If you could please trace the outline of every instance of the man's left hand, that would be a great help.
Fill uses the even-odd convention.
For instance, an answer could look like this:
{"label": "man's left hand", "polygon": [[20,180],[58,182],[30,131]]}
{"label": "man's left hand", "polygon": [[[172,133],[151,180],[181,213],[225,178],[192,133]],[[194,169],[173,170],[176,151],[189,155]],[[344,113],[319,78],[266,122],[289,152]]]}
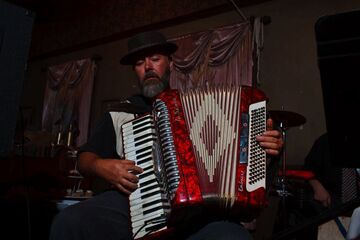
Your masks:
{"label": "man's left hand", "polygon": [[267,123],[267,129],[263,134],[256,137],[256,139],[262,147],[263,147],[267,154],[275,156],[279,155],[283,147],[283,140],[281,132],[277,130],[274,130],[273,125],[273,120],[268,118]]}

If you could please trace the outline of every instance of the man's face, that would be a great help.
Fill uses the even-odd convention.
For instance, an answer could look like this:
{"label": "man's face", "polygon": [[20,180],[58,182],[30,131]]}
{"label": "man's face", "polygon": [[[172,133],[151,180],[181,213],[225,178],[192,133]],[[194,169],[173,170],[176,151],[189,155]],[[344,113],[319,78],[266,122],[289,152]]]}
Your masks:
{"label": "man's face", "polygon": [[168,56],[162,54],[156,53],[148,54],[143,57],[141,57],[136,61],[134,65],[134,69],[139,80],[139,83],[142,90],[143,95],[150,98],[155,96],[160,93],[168,87],[170,75],[170,70],[172,66],[172,62],[170,60]]}

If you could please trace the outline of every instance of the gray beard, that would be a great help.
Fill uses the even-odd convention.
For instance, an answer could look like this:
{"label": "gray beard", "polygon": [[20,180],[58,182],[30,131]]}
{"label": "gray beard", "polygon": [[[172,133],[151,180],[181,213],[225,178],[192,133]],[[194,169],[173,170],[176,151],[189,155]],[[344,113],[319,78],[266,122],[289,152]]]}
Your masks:
{"label": "gray beard", "polygon": [[157,95],[163,91],[169,86],[170,70],[167,70],[161,78],[155,78],[147,80],[141,85],[142,93],[145,97],[150,98],[151,98]]}

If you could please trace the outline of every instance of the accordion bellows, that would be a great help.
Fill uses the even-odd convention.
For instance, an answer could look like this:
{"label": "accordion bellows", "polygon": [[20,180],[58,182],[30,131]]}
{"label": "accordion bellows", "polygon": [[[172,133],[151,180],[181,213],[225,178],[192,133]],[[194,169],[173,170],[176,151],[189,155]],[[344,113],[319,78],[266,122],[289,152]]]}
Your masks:
{"label": "accordion bellows", "polygon": [[265,206],[266,153],[256,141],[256,136],[262,134],[266,128],[266,98],[264,93],[255,88],[242,86],[229,88],[217,88],[202,90],[192,90],[182,94],[176,90],[168,90],[156,97],[153,103],[153,112],[122,125],[125,158],[133,161],[145,170],[139,177],[139,188],[130,195],[130,210],[132,226],[135,239],[160,232],[178,221],[177,217],[186,215],[187,209],[193,209],[198,206],[207,209],[214,209],[214,213],[239,215],[257,211]]}

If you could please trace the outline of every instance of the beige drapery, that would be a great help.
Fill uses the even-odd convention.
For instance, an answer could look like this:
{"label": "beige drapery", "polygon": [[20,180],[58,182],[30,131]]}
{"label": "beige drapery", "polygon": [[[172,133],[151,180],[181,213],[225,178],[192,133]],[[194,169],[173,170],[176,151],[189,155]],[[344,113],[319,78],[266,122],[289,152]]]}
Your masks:
{"label": "beige drapery", "polygon": [[86,58],[49,67],[47,73],[47,82],[45,90],[42,121],[42,129],[57,135],[60,131],[65,136],[71,126],[76,141],[73,142],[74,146],[79,146],[86,142],[88,134],[88,130],[90,114],[91,99],[95,74],[96,66],[95,62],[91,58]]}
{"label": "beige drapery", "polygon": [[173,56],[174,68],[171,75],[170,84],[171,88],[184,90],[194,88],[202,88],[206,86],[237,85],[244,85],[251,86],[256,85],[257,71],[258,69],[257,64],[258,28],[252,27],[256,25],[248,21],[222,27],[212,30],[208,30],[177,37],[169,40],[177,44],[179,48]]}

